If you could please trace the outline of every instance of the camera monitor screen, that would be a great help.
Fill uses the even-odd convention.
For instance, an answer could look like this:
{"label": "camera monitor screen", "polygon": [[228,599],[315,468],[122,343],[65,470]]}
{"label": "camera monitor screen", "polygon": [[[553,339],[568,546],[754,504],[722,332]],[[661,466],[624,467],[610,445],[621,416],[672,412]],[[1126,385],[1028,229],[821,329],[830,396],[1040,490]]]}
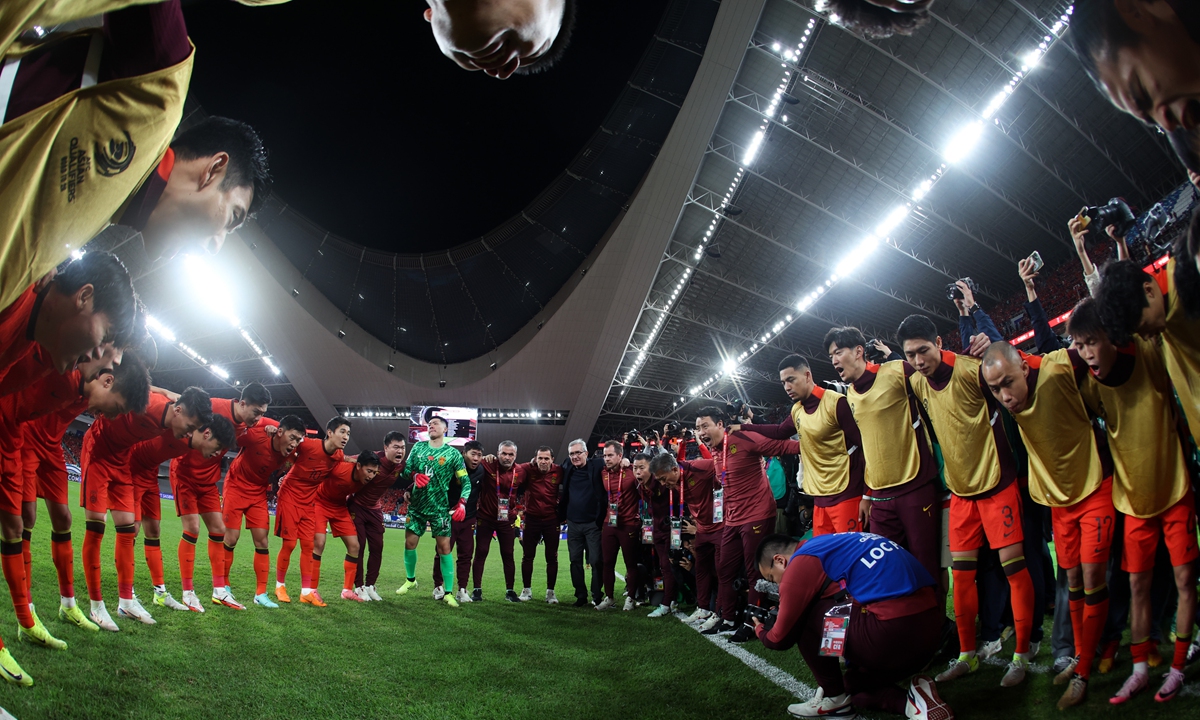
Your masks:
{"label": "camera monitor screen", "polygon": [[428,423],[430,418],[436,416],[446,420],[446,441],[459,448],[471,440],[476,439],[477,432],[478,408],[445,407],[441,406],[417,406],[413,405],[410,412],[409,441],[410,445],[419,441],[428,441]]}

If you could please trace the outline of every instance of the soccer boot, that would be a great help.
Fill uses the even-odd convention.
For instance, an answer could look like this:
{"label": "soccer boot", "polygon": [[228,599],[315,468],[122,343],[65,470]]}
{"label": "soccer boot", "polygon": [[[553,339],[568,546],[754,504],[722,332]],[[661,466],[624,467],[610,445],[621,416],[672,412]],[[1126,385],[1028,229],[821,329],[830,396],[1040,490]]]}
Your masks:
{"label": "soccer boot", "polygon": [[277,584],[275,591],[275,596],[279,603],[290,603],[291,601],[290,597],[286,589],[286,586],[282,584]]}
{"label": "soccer boot", "polygon": [[303,604],[309,604],[318,607],[326,607],[327,605],[317,590],[312,590],[306,593],[302,592],[301,594],[300,601]]}
{"label": "soccer boot", "polygon": [[119,599],[118,615],[122,617],[127,617],[147,625],[154,625],[157,623],[150,614],[140,603],[135,596],[130,599]]}
{"label": "soccer boot", "polygon": [[665,605],[659,605],[657,608],[647,615],[647,617],[656,618],[666,616],[670,614],[670,610],[669,606]]}
{"label": "soccer boot", "polygon": [[456,599],[460,604],[473,602],[471,597],[464,588],[460,588],[456,595]]}
{"label": "soccer boot", "polygon": [[911,680],[906,702],[905,715],[910,720],[953,720],[954,714],[949,705],[942,700],[937,692],[935,682],[926,675],[918,675]]}
{"label": "soccer boot", "polygon": [[712,617],[712,612],[703,608],[696,608],[696,611],[686,617],[688,618],[683,621],[689,625],[697,625]]}
{"label": "soccer boot", "polygon": [[999,639],[984,643],[977,653],[978,657],[981,661],[985,661],[997,655],[1003,651],[1004,636]]}
{"label": "soccer boot", "polygon": [[254,596],[253,601],[255,604],[265,608],[276,609],[280,606],[276,602],[272,601],[266,593],[262,593]]}
{"label": "soccer boot", "polygon": [[1055,667],[1058,671],[1053,681],[1053,685],[1062,685],[1068,683],[1075,675],[1075,671],[1079,662],[1078,656],[1072,658],[1068,656],[1058,659],[1067,661],[1059,667],[1060,663],[1056,660]]}
{"label": "soccer boot", "polygon": [[100,629],[98,625],[87,618],[78,606],[74,604],[69,607],[59,605],[58,615],[60,620],[74,625],[82,629],[96,632]]}
{"label": "soccer boot", "polygon": [[524,588],[518,596],[518,600],[521,602],[526,602],[532,600],[532,593],[530,588]]}
{"label": "soccer boot", "polygon": [[474,588],[471,597],[472,602],[477,603],[483,601],[483,594],[481,588]]}
{"label": "soccer boot", "polygon": [[354,589],[353,591],[358,597],[360,601],[365,602],[370,602],[371,600],[370,596],[366,591],[365,586],[361,586]]}
{"label": "soccer boot", "polygon": [[714,613],[709,616],[710,617],[698,626],[698,630],[703,634],[710,634],[709,630],[715,632],[713,628],[719,627],[722,621],[718,613]]}
{"label": "soccer boot", "polygon": [[1067,688],[1056,704],[1058,709],[1062,710],[1082,703],[1086,698],[1088,680],[1075,673],[1070,679]]}
{"label": "soccer boot", "polygon": [[546,592],[546,604],[558,604],[559,602],[553,589],[548,589]]}
{"label": "soccer boot", "polygon": [[204,607],[193,590],[185,590],[182,594],[182,603],[190,610],[194,612],[203,613],[205,612]]}
{"label": "soccer boot", "polygon": [[594,606],[596,610],[601,611],[607,610],[611,608],[615,605],[612,598],[605,596],[601,601]]}
{"label": "soccer boot", "polygon": [[738,626],[734,621],[722,621],[717,625],[707,630],[701,630],[702,634],[708,635],[731,634],[735,632]]}
{"label": "soccer boot", "polygon": [[1147,689],[1149,682],[1148,673],[1142,672],[1133,672],[1127,679],[1119,690],[1109,701],[1113,705],[1123,704],[1128,701],[1134,696]]}
{"label": "soccer boot", "polygon": [[626,596],[622,609],[624,611],[631,611],[637,606],[633,598]]}
{"label": "soccer boot", "polygon": [[443,594],[442,601],[445,602],[449,607],[456,608],[460,607],[458,602],[455,597],[453,593],[449,592]]}
{"label": "soccer boot", "polygon": [[519,596],[511,589],[508,589],[505,594],[505,601],[516,603],[520,602]]}
{"label": "soccer boot", "polygon": [[164,587],[155,587],[153,593],[152,602],[159,606],[174,610],[185,611],[189,611],[188,607],[175,600],[169,591]]}
{"label": "soccer boot", "polygon": [[405,580],[407,581],[403,584],[395,591],[397,595],[405,595],[411,590],[416,588],[418,584],[416,580]]}
{"label": "soccer boot", "polygon": [[341,598],[344,600],[348,600],[360,603],[364,602],[364,599],[358,593],[353,590],[347,589],[343,589],[341,592]]}
{"label": "soccer boot", "polygon": [[381,601],[384,599],[378,594],[374,585],[370,585],[368,586],[364,586],[364,590],[367,595],[371,601]]}
{"label": "soccer boot", "polygon": [[1111,672],[1117,658],[1119,646],[1119,640],[1115,640],[1106,644],[1101,653],[1097,667],[1098,673],[1105,674]]}
{"label": "soccer boot", "polygon": [[32,603],[30,606],[34,619],[34,625],[28,629],[18,625],[18,639],[24,642],[28,642],[48,648],[59,650],[63,650],[67,649],[67,643],[52,636],[44,626],[40,619],[32,609]]}
{"label": "soccer boot", "polygon": [[211,599],[213,604],[218,605],[222,605],[237,610],[244,610],[247,608],[235,599],[227,586],[223,588],[215,588]]}
{"label": "soccer boot", "polygon": [[1018,685],[1024,680],[1028,670],[1029,664],[1028,654],[1014,653],[1001,682],[1001,687],[1012,687]]}
{"label": "soccer boot", "polygon": [[1184,675],[1182,671],[1172,667],[1166,675],[1164,682],[1155,696],[1156,702],[1165,703],[1175,698],[1183,687],[1184,683]]}
{"label": "soccer boot", "polygon": [[119,628],[112,619],[103,601],[92,601],[89,616],[92,622],[96,624],[99,628],[113,632],[119,631]]}
{"label": "soccer boot", "polygon": [[851,703],[849,695],[845,693],[834,697],[826,697],[822,688],[818,688],[813,698],[805,702],[789,705],[787,711],[793,718],[835,718],[843,720],[851,720],[858,716]]}
{"label": "soccer boot", "polygon": [[1030,641],[1027,657],[1031,660],[1037,656],[1040,651],[1041,641]]}
{"label": "soccer boot", "polygon": [[1156,668],[1162,665],[1164,661],[1163,657],[1159,649],[1157,642],[1151,641],[1147,656],[1147,663],[1150,668]]}
{"label": "soccer boot", "polygon": [[975,655],[963,653],[957,659],[951,660],[946,670],[936,676],[936,682],[945,682],[955,680],[978,670],[979,666],[979,658]]}
{"label": "soccer boot", "polygon": [[11,654],[8,647],[0,648],[0,675],[3,675],[4,679],[10,683],[26,687],[33,686],[33,678],[23,671]]}

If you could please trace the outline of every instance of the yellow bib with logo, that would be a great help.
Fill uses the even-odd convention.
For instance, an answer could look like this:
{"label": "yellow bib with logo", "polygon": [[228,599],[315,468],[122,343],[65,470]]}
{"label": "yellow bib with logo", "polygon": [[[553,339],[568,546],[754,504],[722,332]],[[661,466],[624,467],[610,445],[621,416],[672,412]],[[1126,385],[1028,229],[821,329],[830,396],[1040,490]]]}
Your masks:
{"label": "yellow bib with logo", "polygon": [[805,493],[815,496],[834,496],[846,490],[850,477],[850,463],[845,440],[845,436],[837,419],[836,409],[838,401],[845,396],[830,390],[825,390],[815,411],[811,414],[807,413],[800,402],[793,404],[792,417],[798,433],[803,467],[803,488]]}
{"label": "yellow bib with logo", "polygon": [[1164,299],[1167,303],[1166,326],[1163,336],[1163,356],[1167,371],[1178,395],[1193,439],[1200,437],[1200,319],[1188,318],[1179,298],[1175,285],[1175,273],[1176,259],[1172,258],[1168,263],[1166,270],[1169,285],[1167,295]]}
{"label": "yellow bib with logo", "polygon": [[847,391],[847,398],[861,433],[865,464],[865,484],[873,490],[881,490],[903,484],[915,478],[920,470],[920,458],[919,437],[927,437],[919,418],[914,421],[911,416],[908,395],[908,387],[903,361],[896,360],[878,366],[877,376],[870,390],[864,394],[857,393],[852,384]]}

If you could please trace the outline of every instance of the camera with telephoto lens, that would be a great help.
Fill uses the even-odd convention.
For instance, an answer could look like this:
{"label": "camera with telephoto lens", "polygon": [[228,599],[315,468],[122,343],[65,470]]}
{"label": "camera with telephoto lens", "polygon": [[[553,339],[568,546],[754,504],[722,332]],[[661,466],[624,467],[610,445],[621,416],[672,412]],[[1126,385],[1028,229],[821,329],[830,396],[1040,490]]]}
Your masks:
{"label": "camera with telephoto lens", "polygon": [[876,338],[872,338],[864,348],[864,355],[868,361],[877,364],[881,364],[886,361],[887,355],[876,347],[877,343],[881,345],[882,341]]}
{"label": "camera with telephoto lens", "polygon": [[[957,283],[951,283],[946,286],[947,298],[951,300],[964,300],[964,295],[957,285]],[[965,283],[972,293],[978,292],[977,288],[971,277],[964,277],[959,280]]]}
{"label": "camera with telephoto lens", "polygon": [[1127,234],[1132,228],[1136,220],[1135,215],[1123,198],[1116,197],[1109,200],[1107,204],[1101,206],[1085,208],[1081,214],[1085,221],[1084,228],[1096,232],[1090,232],[1084,236],[1089,245],[1099,241],[1107,235],[1106,230],[1107,226],[1115,226],[1114,233],[1118,238]]}
{"label": "camera with telephoto lens", "polygon": [[666,423],[665,433],[665,437],[680,437],[683,432],[683,425],[677,420],[673,420]]}
{"label": "camera with telephoto lens", "polygon": [[725,409],[729,418],[739,421],[746,421],[747,406],[745,401],[740,398],[726,404]]}
{"label": "camera with telephoto lens", "polygon": [[762,623],[770,625],[773,621],[779,606],[763,607],[751,604],[747,604],[746,610],[748,618],[755,617],[759,619]]}

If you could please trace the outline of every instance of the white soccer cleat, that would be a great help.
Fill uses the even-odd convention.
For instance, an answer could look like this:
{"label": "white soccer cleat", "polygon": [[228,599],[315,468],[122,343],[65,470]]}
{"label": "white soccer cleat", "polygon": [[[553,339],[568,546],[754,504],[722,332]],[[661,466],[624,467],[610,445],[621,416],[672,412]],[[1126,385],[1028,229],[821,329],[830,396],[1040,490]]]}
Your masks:
{"label": "white soccer cleat", "polygon": [[354,589],[354,592],[359,599],[364,602],[372,601],[370,597],[367,593],[365,587],[358,587]]}
{"label": "white soccer cleat", "polygon": [[558,604],[559,602],[557,598],[553,589],[548,589],[546,592],[546,604]]}
{"label": "white soccer cleat", "polygon": [[532,593],[530,588],[524,588],[518,596],[518,600],[521,602],[526,602],[532,600]]}
{"label": "white soccer cleat", "polygon": [[953,720],[954,714],[951,708],[938,695],[934,681],[928,675],[918,675],[911,680],[906,702],[905,711],[906,718],[910,720]]}
{"label": "white soccer cleat", "polygon": [[659,605],[656,609],[649,613],[647,617],[654,618],[662,617],[670,614],[670,607],[666,605]]}
{"label": "white soccer cleat", "polygon": [[456,599],[460,604],[465,603],[471,603],[472,601],[469,593],[464,588],[460,588],[456,595]]}
{"label": "white soccer cleat", "polygon": [[690,625],[694,625],[702,622],[708,619],[712,614],[710,611],[697,607],[693,613],[684,620],[684,622]]}
{"label": "white soccer cleat", "polygon": [[1027,656],[1018,653],[1014,653],[1001,682],[1001,687],[1012,687],[1021,683],[1025,678],[1029,665],[1029,661]]}
{"label": "white soccer cleat", "polygon": [[722,619],[719,614],[713,613],[698,628],[700,632],[705,633],[711,630],[722,622]]}
{"label": "white soccer cleat", "polygon": [[822,688],[818,687],[814,697],[807,701],[790,705],[787,709],[791,716],[797,718],[837,718],[843,720],[851,720],[858,717],[851,703],[849,695],[845,693],[834,697],[826,697]]}
{"label": "white soccer cleat", "polygon": [[632,611],[636,607],[636,603],[634,601],[632,597],[626,597],[623,607],[623,611]]}
{"label": "white soccer cleat", "polygon": [[377,592],[374,584],[369,586],[364,586],[364,590],[371,601],[382,601],[383,599]]}
{"label": "white soccer cleat", "polygon": [[119,631],[119,628],[112,619],[103,601],[91,601],[90,618],[94,623],[102,629],[114,632]]}
{"label": "white soccer cleat", "polygon": [[614,607],[615,603],[613,601],[611,597],[605,596],[600,602],[595,605],[595,609],[599,611],[607,610]]}
{"label": "white soccer cleat", "polygon": [[154,625],[157,623],[150,614],[141,605],[136,596],[131,599],[119,599],[118,615],[132,619],[147,625]]}
{"label": "white soccer cleat", "polygon": [[182,594],[182,603],[189,610],[200,613],[205,613],[205,608],[193,590],[185,590]]}
{"label": "white soccer cleat", "polygon": [[446,594],[446,592],[443,586],[439,585],[440,586],[435,587],[433,591],[432,596],[435,601],[441,601]]}
{"label": "white soccer cleat", "polygon": [[230,590],[229,586],[225,586],[220,588],[214,588],[212,599],[213,604],[220,605],[237,610],[246,610],[245,606],[236,600]]}
{"label": "white soccer cleat", "polygon": [[164,587],[155,587],[154,590],[153,600],[154,604],[170,609],[188,612],[189,608],[175,600],[169,591]]}

